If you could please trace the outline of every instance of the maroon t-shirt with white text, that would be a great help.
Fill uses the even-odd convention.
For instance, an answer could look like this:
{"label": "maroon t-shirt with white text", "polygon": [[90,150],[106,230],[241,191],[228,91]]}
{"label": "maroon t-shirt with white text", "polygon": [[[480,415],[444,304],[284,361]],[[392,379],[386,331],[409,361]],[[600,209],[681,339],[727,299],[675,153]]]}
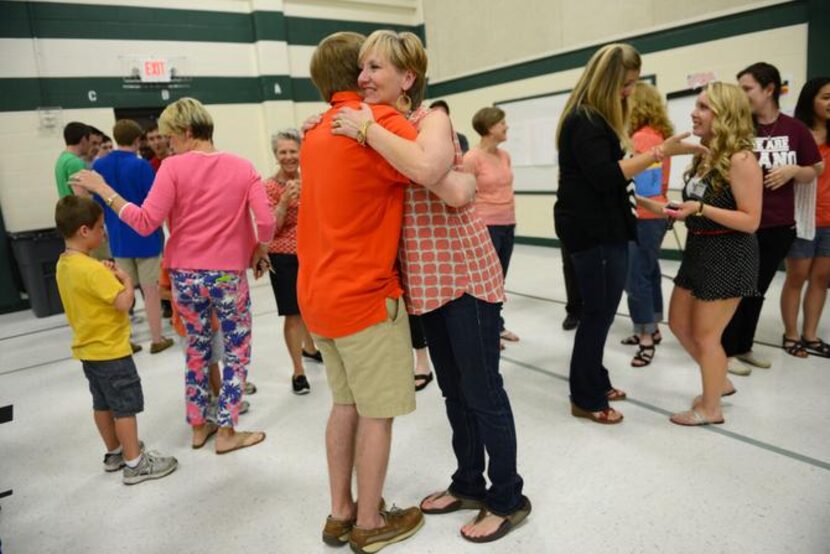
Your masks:
{"label": "maroon t-shirt with white text", "polygon": [[[756,135],[753,149],[765,176],[774,168],[785,165],[812,166],[822,161],[815,140],[807,127],[800,121],[781,112],[774,123],[767,125],[756,124]],[[767,228],[781,226],[791,226],[795,224],[794,212],[795,208],[794,179],[774,191],[765,187],[763,191],[763,204],[760,228]]]}

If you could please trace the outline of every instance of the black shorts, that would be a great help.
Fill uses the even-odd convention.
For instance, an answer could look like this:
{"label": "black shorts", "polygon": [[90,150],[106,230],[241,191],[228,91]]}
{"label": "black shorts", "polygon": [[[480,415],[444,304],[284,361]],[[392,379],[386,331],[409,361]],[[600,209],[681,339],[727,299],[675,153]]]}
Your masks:
{"label": "black shorts", "polygon": [[270,253],[269,256],[274,272],[269,274],[270,279],[277,305],[279,316],[300,315],[297,296],[298,258],[295,254]]}
{"label": "black shorts", "polygon": [[98,411],[112,411],[115,418],[130,417],[143,411],[144,403],[141,381],[131,355],[120,359],[101,361],[82,361],[84,372],[89,382],[89,387],[93,401],[93,410]]}

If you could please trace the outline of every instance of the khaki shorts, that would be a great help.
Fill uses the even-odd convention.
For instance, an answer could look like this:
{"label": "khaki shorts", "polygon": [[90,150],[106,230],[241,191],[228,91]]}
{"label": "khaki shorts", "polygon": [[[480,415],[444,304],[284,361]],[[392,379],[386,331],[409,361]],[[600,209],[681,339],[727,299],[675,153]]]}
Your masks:
{"label": "khaki shorts", "polygon": [[323,357],[334,404],[355,405],[359,416],[373,418],[391,418],[412,412],[415,408],[414,367],[408,317],[402,296],[400,299],[386,299],[388,320],[346,337],[330,339],[314,335],[314,340]]}
{"label": "khaki shorts", "polygon": [[146,258],[114,258],[116,264],[127,273],[135,285],[157,285],[159,280],[161,263],[161,256]]}

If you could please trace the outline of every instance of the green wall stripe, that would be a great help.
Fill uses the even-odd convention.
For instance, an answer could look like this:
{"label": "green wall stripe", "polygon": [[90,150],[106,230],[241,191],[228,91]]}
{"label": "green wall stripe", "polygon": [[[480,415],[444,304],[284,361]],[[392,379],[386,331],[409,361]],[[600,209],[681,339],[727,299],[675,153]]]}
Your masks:
{"label": "green wall stripe", "polygon": [[0,4],[0,38],[32,38],[150,40],[243,43],[250,43],[260,40],[285,41],[297,45],[315,45],[324,37],[334,32],[347,30],[368,34],[377,29],[390,28],[400,31],[411,31],[425,39],[424,25],[412,26],[284,16],[283,12],[261,11],[249,13],[217,12],[213,11],[58,3],[54,2],[21,2],[2,0]]}
{"label": "green wall stripe", "polygon": [[830,75],[830,2],[826,0],[809,0],[808,4],[809,12],[808,49],[807,77],[811,78]]}
{"label": "green wall stripe", "polygon": [[[293,79],[288,76],[263,76],[259,77],[192,77],[187,88],[168,88],[170,99],[162,100],[161,91],[164,87],[158,86],[135,89],[125,89],[123,80],[119,78],[36,78],[0,79],[0,112],[11,111],[26,111],[45,106],[60,106],[65,109],[82,108],[113,108],[165,106],[170,102],[184,96],[193,96],[206,104],[261,103],[265,101],[286,100],[312,101],[320,99],[315,90],[313,98],[302,100],[293,97],[295,84],[300,84],[302,89],[307,89],[311,84],[305,85],[302,79]],[[97,101],[91,101],[88,94],[92,90],[97,94]],[[279,95],[274,92],[277,83],[283,92]]]}
{"label": "green wall stripe", "polygon": [[[637,48],[642,54],[697,44],[744,34],[808,22],[807,0],[798,0],[789,2],[670,29],[636,36],[626,40]],[[583,67],[599,45],[488,71],[439,83],[429,85],[428,96],[432,98],[544,75]]]}
{"label": "green wall stripe", "polygon": [[[0,23],[0,37],[9,38],[27,37],[77,39],[166,40],[248,43],[255,42],[254,19],[250,14],[192,10],[148,8],[78,4],[1,1],[0,7],[3,23]],[[281,27],[273,36],[284,36],[284,31]],[[265,18],[271,23],[277,18]]]}

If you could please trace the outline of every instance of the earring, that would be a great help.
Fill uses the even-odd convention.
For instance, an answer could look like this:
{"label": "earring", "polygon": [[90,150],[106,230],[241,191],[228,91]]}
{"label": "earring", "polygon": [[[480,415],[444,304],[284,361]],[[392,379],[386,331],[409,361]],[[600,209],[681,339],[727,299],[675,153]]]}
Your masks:
{"label": "earring", "polygon": [[400,112],[407,113],[411,110],[412,106],[412,100],[409,95],[404,91],[395,101],[395,106]]}

